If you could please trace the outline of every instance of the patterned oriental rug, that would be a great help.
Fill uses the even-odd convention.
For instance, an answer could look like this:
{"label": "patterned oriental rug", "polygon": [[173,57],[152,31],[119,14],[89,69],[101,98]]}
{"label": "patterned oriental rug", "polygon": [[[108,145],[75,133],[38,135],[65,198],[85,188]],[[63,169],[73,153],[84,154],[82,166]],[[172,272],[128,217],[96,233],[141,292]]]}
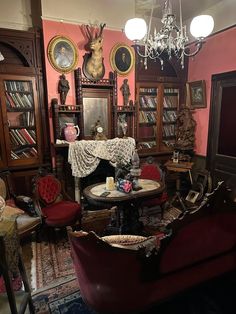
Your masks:
{"label": "patterned oriental rug", "polygon": [[51,313],[56,314],[62,313],[66,314],[97,314],[87,306],[84,302],[80,294],[78,283],[76,278],[71,278],[64,281],[59,282],[38,290],[32,294],[36,314],[47,314]]}
{"label": "patterned oriental rug", "polygon": [[43,241],[39,243],[35,242],[32,242],[32,253],[33,255],[31,267],[31,286],[32,290],[36,290],[44,287],[54,283],[54,284],[68,279],[75,278],[75,273],[72,259],[70,253],[70,247],[66,234],[57,232],[50,232]]}

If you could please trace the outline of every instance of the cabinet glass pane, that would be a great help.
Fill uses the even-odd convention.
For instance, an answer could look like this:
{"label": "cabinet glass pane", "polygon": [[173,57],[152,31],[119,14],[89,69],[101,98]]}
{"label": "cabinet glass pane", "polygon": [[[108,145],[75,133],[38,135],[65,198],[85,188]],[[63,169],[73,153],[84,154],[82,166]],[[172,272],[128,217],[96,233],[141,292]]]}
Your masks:
{"label": "cabinet glass pane", "polygon": [[157,142],[156,138],[157,132],[157,121],[158,93],[158,89],[153,87],[147,88],[141,87],[139,90],[139,107],[138,120],[139,126],[138,128],[139,146],[141,149],[150,148],[157,146]]}
{"label": "cabinet glass pane", "polygon": [[17,159],[34,158],[38,157],[37,146],[36,130],[35,123],[35,111],[33,90],[32,81],[14,80],[4,80],[5,94],[5,98],[7,110],[7,116],[8,128],[11,148],[11,159]]}
{"label": "cabinet glass pane", "polygon": [[176,123],[177,113],[179,101],[179,89],[171,88],[165,88],[164,90],[163,107],[163,116],[162,120],[163,128],[162,139],[163,143],[167,146],[171,146],[175,143],[176,129]]}

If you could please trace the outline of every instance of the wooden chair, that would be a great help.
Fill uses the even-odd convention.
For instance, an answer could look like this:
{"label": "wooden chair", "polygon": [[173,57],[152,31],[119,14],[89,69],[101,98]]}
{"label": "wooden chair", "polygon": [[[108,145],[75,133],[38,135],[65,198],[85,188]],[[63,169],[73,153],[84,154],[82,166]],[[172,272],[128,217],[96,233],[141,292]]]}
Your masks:
{"label": "wooden chair", "polygon": [[3,212],[3,217],[8,218],[16,218],[17,227],[18,231],[18,234],[20,238],[21,239],[26,237],[36,230],[41,224],[41,218],[42,217],[29,215],[26,211],[19,208],[15,203],[15,197],[16,197],[13,190],[13,186],[11,178],[11,175],[9,171],[5,171],[0,173],[0,196],[1,196],[5,199],[6,205]]}
{"label": "wooden chair", "polygon": [[[164,181],[164,177],[163,173],[157,164],[152,163],[150,162],[146,162],[148,163],[144,163],[141,167],[141,173],[140,178],[143,179],[148,179],[156,181]],[[144,201],[142,204],[142,208],[146,207],[151,208],[161,208],[161,214],[163,217],[163,211],[166,203],[168,199],[168,195],[166,191],[164,191],[161,195],[156,198],[151,199],[151,200]]]}

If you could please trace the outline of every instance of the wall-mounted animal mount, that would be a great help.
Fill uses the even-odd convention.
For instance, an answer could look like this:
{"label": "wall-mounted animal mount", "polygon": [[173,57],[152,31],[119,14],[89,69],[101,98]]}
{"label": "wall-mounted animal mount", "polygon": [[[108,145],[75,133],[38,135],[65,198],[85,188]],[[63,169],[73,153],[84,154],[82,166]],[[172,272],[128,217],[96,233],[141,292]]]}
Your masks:
{"label": "wall-mounted animal mount", "polygon": [[90,52],[85,54],[82,69],[85,76],[87,78],[90,80],[95,81],[102,79],[105,73],[105,68],[103,62],[103,38],[102,36],[103,30],[106,24],[100,24],[100,26],[99,27],[95,27],[88,25],[83,25],[83,31],[88,40],[88,47],[90,51]]}

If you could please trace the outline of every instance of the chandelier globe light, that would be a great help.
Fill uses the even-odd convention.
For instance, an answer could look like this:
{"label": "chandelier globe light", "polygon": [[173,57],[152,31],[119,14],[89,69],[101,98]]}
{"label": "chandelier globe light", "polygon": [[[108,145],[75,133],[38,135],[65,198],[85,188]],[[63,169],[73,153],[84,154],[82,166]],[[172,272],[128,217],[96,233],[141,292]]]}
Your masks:
{"label": "chandelier globe light", "polygon": [[187,36],[186,25],[183,25],[182,16],[182,7],[181,0],[179,0],[180,26],[177,25],[175,16],[172,12],[172,6],[170,0],[165,0],[164,4],[163,15],[161,21],[163,25],[158,32],[155,27],[153,33],[151,33],[151,28],[154,6],[154,0],[153,0],[148,28],[144,19],[138,18],[134,18],[127,21],[125,27],[125,33],[128,39],[132,40],[134,43],[134,49],[139,56],[144,58],[144,64],[147,69],[147,59],[149,58],[154,60],[158,59],[161,64],[161,68],[163,68],[163,58],[167,55],[170,59],[174,56],[178,59],[180,59],[182,68],[184,68],[184,56],[190,57],[196,55],[202,47],[204,38],[208,36],[213,31],[214,25],[214,19],[209,15],[201,15],[193,18],[190,27],[190,32],[196,39],[195,50],[191,52],[186,46],[189,40]]}
{"label": "chandelier globe light", "polygon": [[145,36],[147,32],[147,25],[144,19],[140,18],[132,18],[127,21],[125,25],[125,33],[128,39],[132,40],[133,41],[138,41],[142,40]]}
{"label": "chandelier globe light", "polygon": [[198,39],[199,38],[204,38],[211,34],[212,30],[213,32],[214,25],[214,21],[211,15],[201,15],[193,18],[190,25],[190,32],[192,35],[193,36]]}

